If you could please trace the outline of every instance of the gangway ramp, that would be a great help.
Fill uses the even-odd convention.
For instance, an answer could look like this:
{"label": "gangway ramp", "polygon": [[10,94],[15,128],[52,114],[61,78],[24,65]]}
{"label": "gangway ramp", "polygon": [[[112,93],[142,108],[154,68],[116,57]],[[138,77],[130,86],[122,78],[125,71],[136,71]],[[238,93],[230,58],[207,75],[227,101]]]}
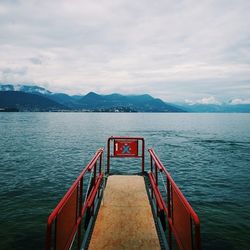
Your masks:
{"label": "gangway ramp", "polygon": [[[143,137],[127,137],[111,136],[107,142],[106,166],[103,159],[104,148],[97,150],[95,154],[51,213],[48,218],[46,236],[46,250],[91,249],[97,250],[102,249],[162,249],[201,250],[200,221],[198,216],[152,148],[148,148],[149,158],[149,165],[145,165],[145,143]],[[131,175],[132,166],[127,166],[127,175],[119,174],[119,169],[114,168],[113,163],[118,159],[124,159],[132,158],[141,165],[137,175]]]}
{"label": "gangway ramp", "polygon": [[103,201],[100,207],[93,231],[89,247],[90,250],[103,249],[161,249],[148,197],[143,176],[123,175],[110,175],[104,193]]}

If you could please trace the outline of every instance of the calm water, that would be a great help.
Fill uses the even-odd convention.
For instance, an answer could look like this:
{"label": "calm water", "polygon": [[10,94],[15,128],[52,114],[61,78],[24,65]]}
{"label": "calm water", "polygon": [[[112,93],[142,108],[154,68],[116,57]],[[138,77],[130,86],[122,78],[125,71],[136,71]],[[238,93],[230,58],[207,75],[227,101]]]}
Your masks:
{"label": "calm water", "polygon": [[[80,113],[0,113],[0,249],[43,249],[47,217],[51,211],[98,148],[105,146],[107,138],[112,135],[143,136],[146,140],[147,147],[153,147],[198,214],[201,220],[202,238],[203,249],[249,249],[250,243],[250,169],[250,114],[128,114]],[[119,165],[121,169],[127,165]]]}

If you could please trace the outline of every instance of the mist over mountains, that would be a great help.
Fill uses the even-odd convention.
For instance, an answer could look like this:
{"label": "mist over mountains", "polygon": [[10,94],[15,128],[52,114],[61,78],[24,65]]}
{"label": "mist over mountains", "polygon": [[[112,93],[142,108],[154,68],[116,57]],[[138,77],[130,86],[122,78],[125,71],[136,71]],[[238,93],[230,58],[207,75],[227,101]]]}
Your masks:
{"label": "mist over mountains", "polygon": [[70,95],[63,93],[54,93],[42,87],[34,85],[24,85],[0,84],[0,111],[10,110],[27,111],[54,111],[97,112],[228,112],[226,113],[235,112],[241,112],[246,113],[250,112],[250,104],[234,104],[230,103],[214,104],[200,104],[202,103],[195,104],[181,103],[175,104],[171,103],[167,103],[160,99],[147,94],[139,95],[124,95],[115,93],[107,95],[101,95],[94,92],[90,92],[85,95]]}

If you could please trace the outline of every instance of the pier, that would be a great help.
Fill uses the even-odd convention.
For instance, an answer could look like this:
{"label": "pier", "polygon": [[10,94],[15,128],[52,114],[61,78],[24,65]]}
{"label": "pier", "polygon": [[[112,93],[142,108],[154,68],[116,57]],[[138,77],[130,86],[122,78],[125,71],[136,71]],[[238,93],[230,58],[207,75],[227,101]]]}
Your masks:
{"label": "pier", "polygon": [[[125,249],[164,249],[201,250],[200,235],[200,222],[199,218],[178,187],[152,148],[148,149],[149,157],[149,163],[145,166],[145,152],[144,137],[109,137],[107,144],[107,158],[106,165],[103,164],[103,157],[104,149],[99,149],[49,216],[47,224],[46,250],[88,249],[92,250],[99,249],[114,250]],[[113,165],[115,158],[133,158],[140,163],[139,172],[131,173],[129,164],[125,166],[126,175],[117,172]]]}
{"label": "pier", "polygon": [[89,246],[89,250],[102,249],[160,249],[159,241],[150,205],[146,191],[145,184],[143,176],[128,176],[114,175],[109,177],[105,190],[102,203],[100,207]]}

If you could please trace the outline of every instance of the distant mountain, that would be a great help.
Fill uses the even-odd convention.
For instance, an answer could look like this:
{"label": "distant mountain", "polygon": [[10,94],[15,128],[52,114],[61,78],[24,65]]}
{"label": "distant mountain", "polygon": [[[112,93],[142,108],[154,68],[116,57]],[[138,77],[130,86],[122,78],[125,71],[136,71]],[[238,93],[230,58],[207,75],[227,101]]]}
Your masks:
{"label": "distant mountain", "polygon": [[128,108],[137,112],[185,112],[181,109],[165,103],[161,100],[153,97],[149,95],[134,95],[126,96],[118,94],[105,95],[101,95],[91,92],[81,98],[78,102],[81,103],[82,107],[86,109],[94,110],[103,109],[108,109],[113,107],[117,107],[117,108],[121,107]]}
{"label": "distant mountain", "polygon": [[[199,104],[179,103],[175,104],[163,102],[161,99],[155,98],[147,94],[141,95],[129,95],[127,96],[115,93],[107,95],[100,95],[94,92],[90,92],[85,95],[75,95],[71,96],[63,93],[54,93],[42,87],[34,85],[22,85],[0,84],[0,98],[1,109],[5,104],[5,108],[9,108],[13,109],[17,108],[21,110],[38,111],[66,110],[65,109],[77,111],[113,112],[203,112],[201,113],[208,112],[208,113],[215,112],[237,112],[250,113],[250,104],[234,104],[230,102],[221,104]],[[33,95],[28,97],[24,95],[15,93],[24,93]],[[16,92],[11,94],[3,94],[3,92]],[[8,95],[8,100],[2,99]]]}
{"label": "distant mountain", "polygon": [[82,98],[84,96],[82,95],[74,95],[70,96],[75,100],[78,100]]}
{"label": "distant mountain", "polygon": [[[230,101],[227,103],[220,104],[180,103],[175,103],[177,104],[163,102],[161,99],[155,98],[147,94],[141,95],[128,95],[128,96],[115,93],[107,95],[100,95],[94,92],[90,92],[85,95],[75,95],[71,96],[64,93],[54,93],[40,86],[24,84],[25,85],[1,84],[0,82],[0,92],[10,91],[19,92],[36,95],[44,98],[48,101],[53,101],[46,107],[48,107],[53,103],[52,107],[58,107],[55,109],[67,109],[77,111],[113,112],[203,112],[201,113],[208,112],[208,113],[215,112],[228,113],[237,112],[250,113],[250,104],[235,104]],[[13,101],[12,105],[14,106],[9,108],[16,107],[14,100],[9,100],[9,102]],[[30,105],[30,110],[34,110],[34,105]],[[25,104],[27,110],[29,105]],[[21,106],[16,102],[16,106]],[[13,94],[13,98],[15,99]],[[38,105],[37,108],[39,110]]]}
{"label": "distant mountain", "polygon": [[0,91],[19,91],[23,92],[28,93],[39,95],[50,99],[51,100],[69,108],[79,108],[77,103],[76,98],[75,98],[63,93],[54,93],[44,88],[34,85],[14,85],[8,84],[6,85],[0,85]]}
{"label": "distant mountain", "polygon": [[183,104],[179,104],[181,108],[182,107],[189,112],[212,113],[250,113],[250,104],[235,104],[225,103],[218,105],[220,104],[185,104],[181,103]]}
{"label": "distant mountain", "polygon": [[64,110],[68,109],[68,108],[64,106],[45,97],[39,95],[27,93],[19,91],[0,91],[0,108],[3,109],[16,109],[20,111],[49,111]]}
{"label": "distant mountain", "polygon": [[[108,95],[100,95],[96,93],[91,92],[84,96],[78,95],[72,96],[62,93],[54,93],[41,87],[33,85],[22,85],[0,84],[0,93],[3,92],[8,91],[31,94],[49,99],[61,109],[65,109],[66,108],[77,111],[80,110],[100,112],[185,112],[182,108],[176,107],[174,105],[163,102],[161,99],[158,99],[146,94],[142,95],[131,95],[127,96],[115,93]],[[13,100],[12,105],[14,105],[16,100],[15,96],[13,95],[14,100]],[[28,105],[26,102],[26,109],[28,109]],[[29,108],[33,110],[33,106]],[[16,102],[17,106],[20,104]]]}
{"label": "distant mountain", "polygon": [[73,97],[63,93],[53,93],[49,95],[46,95],[46,97],[54,101],[59,103],[72,109],[77,109],[81,108],[81,106],[76,98]]}

